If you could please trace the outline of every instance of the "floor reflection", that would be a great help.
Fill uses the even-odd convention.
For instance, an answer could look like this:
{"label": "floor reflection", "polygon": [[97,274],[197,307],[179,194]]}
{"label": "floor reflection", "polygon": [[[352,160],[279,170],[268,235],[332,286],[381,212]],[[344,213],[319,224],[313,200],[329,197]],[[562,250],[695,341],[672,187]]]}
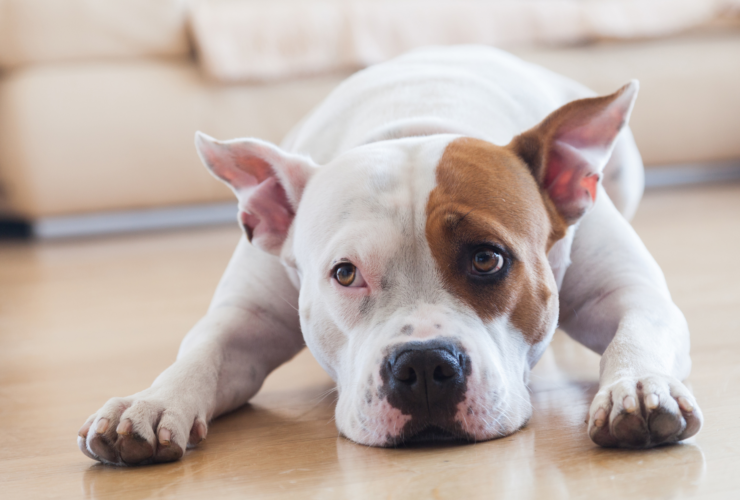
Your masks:
{"label": "floor reflection", "polygon": [[[255,399],[254,403],[214,421],[205,445],[189,451],[185,460],[174,464],[126,469],[92,465],[83,476],[83,489],[86,499],[108,498],[123,494],[143,498],[166,496],[201,496],[216,487],[220,496],[254,497],[299,496],[310,490],[314,498],[457,498],[461,489],[492,493],[498,498],[535,499],[567,499],[589,491],[588,498],[641,497],[679,498],[693,494],[703,480],[706,467],[702,450],[692,443],[643,451],[609,450],[596,447],[587,437],[585,419],[590,401],[598,387],[591,356],[580,351],[569,339],[559,336],[534,373],[531,382],[534,414],[528,426],[511,436],[478,444],[447,443],[389,449],[369,448],[339,437],[333,422],[335,393],[325,381],[301,390],[268,392]],[[576,357],[584,363],[574,364]]]}

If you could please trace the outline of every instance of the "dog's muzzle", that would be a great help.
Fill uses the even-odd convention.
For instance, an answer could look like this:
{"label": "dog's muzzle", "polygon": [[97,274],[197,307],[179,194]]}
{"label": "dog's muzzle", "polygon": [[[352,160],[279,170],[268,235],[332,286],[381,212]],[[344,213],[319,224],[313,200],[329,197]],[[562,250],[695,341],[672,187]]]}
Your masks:
{"label": "dog's muzzle", "polygon": [[464,400],[467,386],[467,378],[471,371],[470,358],[455,341],[443,338],[429,341],[414,341],[394,346],[384,361],[381,373],[383,384],[381,395],[385,397],[390,405],[398,409],[404,414],[412,417],[404,427],[398,437],[392,439],[391,446],[410,441],[424,441],[442,439],[468,439],[455,420],[459,403]]}

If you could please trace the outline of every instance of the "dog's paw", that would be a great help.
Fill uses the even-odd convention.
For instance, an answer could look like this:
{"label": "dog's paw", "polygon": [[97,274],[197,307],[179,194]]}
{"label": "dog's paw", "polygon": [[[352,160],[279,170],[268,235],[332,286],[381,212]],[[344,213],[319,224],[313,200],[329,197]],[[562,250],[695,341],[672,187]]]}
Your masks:
{"label": "dog's paw", "polygon": [[200,414],[197,410],[172,397],[163,397],[150,389],[130,397],[110,399],[105,405],[88,419],[79,431],[78,446],[83,453],[94,460],[113,465],[139,465],[175,461],[182,457],[187,445],[196,445],[205,438],[207,430],[205,416]]}
{"label": "dog's paw", "polygon": [[590,437],[595,443],[605,447],[646,448],[664,444],[677,442],[695,435],[701,429],[703,417],[694,397],[685,385],[673,377],[652,375],[640,378],[625,378],[601,388],[595,397],[589,411],[588,431]]}

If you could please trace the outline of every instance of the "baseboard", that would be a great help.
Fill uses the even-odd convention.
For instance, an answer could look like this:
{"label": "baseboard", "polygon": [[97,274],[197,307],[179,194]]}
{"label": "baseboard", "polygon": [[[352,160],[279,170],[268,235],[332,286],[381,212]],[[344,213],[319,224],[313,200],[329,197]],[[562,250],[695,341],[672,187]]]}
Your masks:
{"label": "baseboard", "polygon": [[[20,221],[0,221],[0,237],[35,237],[41,239],[49,239],[99,235],[225,224],[235,224],[237,211],[236,202],[193,205],[163,208],[97,213],[92,214],[43,217],[31,223]],[[709,166],[700,164],[690,164],[656,167],[646,169],[645,180],[646,189],[651,189],[736,181],[740,181],[740,160],[713,164]]]}
{"label": "baseboard", "polygon": [[31,235],[37,238],[48,239],[145,231],[225,224],[236,224],[237,216],[237,206],[235,201],[226,203],[204,204],[152,209],[123,211],[78,215],[42,217],[31,224]]}
{"label": "baseboard", "polygon": [[0,215],[0,239],[26,239],[32,236],[32,228],[29,222],[12,218],[3,218]]}
{"label": "baseboard", "polygon": [[740,160],[732,160],[734,161],[716,162],[710,165],[701,163],[651,167],[645,170],[645,188],[650,189],[727,182],[740,180]]}

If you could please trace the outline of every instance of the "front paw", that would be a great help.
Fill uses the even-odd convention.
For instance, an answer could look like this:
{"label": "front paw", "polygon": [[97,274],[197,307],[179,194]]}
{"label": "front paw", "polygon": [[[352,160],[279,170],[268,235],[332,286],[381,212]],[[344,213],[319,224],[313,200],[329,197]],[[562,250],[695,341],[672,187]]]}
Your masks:
{"label": "front paw", "polygon": [[664,444],[677,442],[695,435],[701,429],[703,417],[694,397],[685,385],[675,378],[667,376],[650,375],[638,378],[624,378],[608,385],[602,386],[596,395],[590,408],[588,432],[590,437],[595,443],[605,447],[646,448]]}
{"label": "front paw", "polygon": [[116,465],[139,465],[175,461],[182,457],[187,444],[195,445],[205,438],[207,430],[205,416],[177,397],[160,394],[151,389],[127,398],[112,398],[99,410],[88,419],[79,431],[78,446],[85,455],[99,462]]}

